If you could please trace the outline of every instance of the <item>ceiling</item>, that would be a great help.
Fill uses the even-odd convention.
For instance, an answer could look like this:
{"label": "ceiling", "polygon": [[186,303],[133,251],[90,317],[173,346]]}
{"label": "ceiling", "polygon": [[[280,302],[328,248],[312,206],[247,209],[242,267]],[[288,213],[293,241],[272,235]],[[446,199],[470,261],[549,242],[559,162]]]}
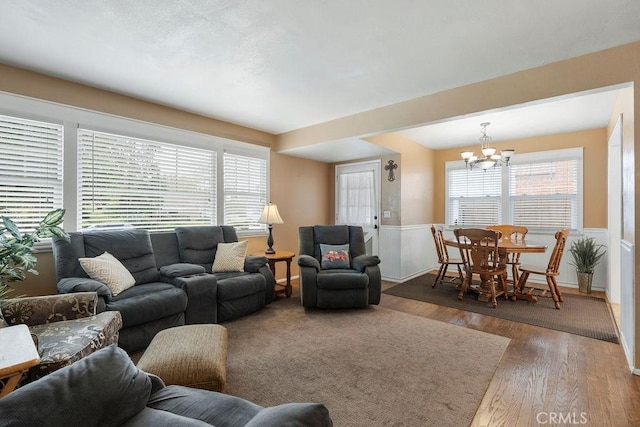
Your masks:
{"label": "ceiling", "polygon": [[[427,0],[267,0],[135,0],[3,0],[0,4],[0,62],[277,134],[444,90],[640,40],[640,2],[636,0],[548,0],[507,2],[496,0]],[[435,148],[477,139],[481,117],[473,117],[460,126],[447,121],[416,130],[406,130],[403,134]],[[492,112],[490,131],[498,139],[516,132],[507,127],[541,129],[549,118],[521,107],[514,111]],[[347,142],[357,151],[359,143],[368,144],[356,138]],[[600,117],[593,107],[586,107],[589,114]],[[593,103],[611,101],[604,95]],[[464,128],[465,136],[454,133]],[[336,152],[329,144],[326,151]]]}

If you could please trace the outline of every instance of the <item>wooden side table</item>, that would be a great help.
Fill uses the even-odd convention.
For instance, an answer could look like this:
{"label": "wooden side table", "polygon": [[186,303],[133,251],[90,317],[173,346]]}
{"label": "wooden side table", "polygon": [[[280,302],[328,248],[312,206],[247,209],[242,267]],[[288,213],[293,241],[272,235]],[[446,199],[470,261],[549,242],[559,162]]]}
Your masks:
{"label": "wooden side table", "polygon": [[295,257],[295,253],[287,251],[277,251],[273,254],[267,254],[264,252],[259,252],[251,255],[262,256],[267,258],[271,270],[275,278],[276,273],[275,263],[285,261],[287,270],[286,271],[286,284],[284,285],[276,282],[276,285],[283,287],[283,289],[276,289],[276,295],[284,293],[287,298],[291,297],[292,292],[291,277],[291,263],[294,257]]}
{"label": "wooden side table", "polygon": [[39,364],[40,358],[28,328],[26,325],[17,325],[13,326],[0,328],[0,382],[5,385],[0,391],[0,398],[12,392],[16,387],[23,373],[33,366]]}

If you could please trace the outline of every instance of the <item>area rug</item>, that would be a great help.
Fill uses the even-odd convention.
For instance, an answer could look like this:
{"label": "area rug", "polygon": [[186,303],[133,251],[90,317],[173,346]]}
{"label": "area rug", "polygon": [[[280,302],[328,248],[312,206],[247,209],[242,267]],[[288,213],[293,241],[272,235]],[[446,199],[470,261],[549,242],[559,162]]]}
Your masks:
{"label": "area rug", "polygon": [[245,398],[264,406],[269,406],[289,402],[321,402],[327,405],[335,426],[458,426],[470,424],[509,342],[506,338],[375,306],[363,309],[335,310],[303,309],[295,295],[288,299],[278,299],[256,314],[223,324],[228,331],[227,393]]}
{"label": "area rug", "polygon": [[560,310],[556,310],[552,298],[538,298],[538,302],[533,303],[525,300],[507,301],[499,296],[497,309],[493,309],[490,303],[479,302],[476,295],[469,292],[461,302],[457,300],[458,290],[453,285],[444,283],[432,288],[436,274],[426,274],[387,289],[382,293],[401,297],[464,310],[500,318],[570,333],[615,343],[619,343],[612,317],[609,308],[603,299],[594,297],[563,293],[564,300]]}

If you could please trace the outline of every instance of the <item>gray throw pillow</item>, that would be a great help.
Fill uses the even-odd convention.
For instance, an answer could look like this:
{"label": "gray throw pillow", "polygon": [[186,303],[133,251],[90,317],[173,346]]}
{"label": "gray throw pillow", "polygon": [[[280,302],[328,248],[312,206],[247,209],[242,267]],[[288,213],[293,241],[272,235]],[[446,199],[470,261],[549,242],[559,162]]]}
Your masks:
{"label": "gray throw pillow", "polygon": [[321,256],[321,269],[350,269],[349,248],[349,244],[339,245],[334,245],[320,244]]}

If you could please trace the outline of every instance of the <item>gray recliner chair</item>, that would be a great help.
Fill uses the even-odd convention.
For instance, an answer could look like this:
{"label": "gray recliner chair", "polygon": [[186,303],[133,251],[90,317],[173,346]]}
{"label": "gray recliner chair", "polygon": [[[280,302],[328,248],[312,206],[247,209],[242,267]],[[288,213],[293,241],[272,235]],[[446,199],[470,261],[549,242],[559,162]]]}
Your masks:
{"label": "gray recliner chair", "polygon": [[300,288],[301,302],[304,307],[340,308],[364,307],[370,304],[379,304],[381,293],[381,276],[379,266],[379,257],[367,255],[362,227],[342,225],[326,226],[317,225],[299,228],[299,251],[298,264],[300,268]]}

